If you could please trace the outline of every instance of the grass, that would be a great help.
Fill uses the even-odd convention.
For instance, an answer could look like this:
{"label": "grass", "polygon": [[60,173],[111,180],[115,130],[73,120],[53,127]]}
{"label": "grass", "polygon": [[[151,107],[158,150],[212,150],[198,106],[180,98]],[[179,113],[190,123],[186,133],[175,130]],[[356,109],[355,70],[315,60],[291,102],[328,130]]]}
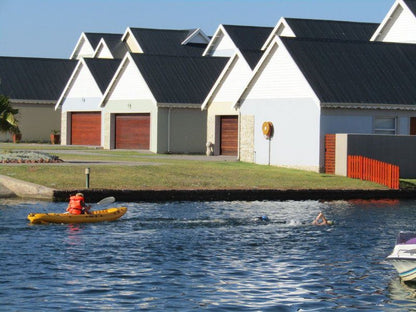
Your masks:
{"label": "grass", "polygon": [[[117,151],[99,150],[84,148],[54,146],[50,145],[35,145],[33,149],[30,145],[11,144],[5,149],[34,150],[57,150],[53,154],[66,161],[72,160],[93,162],[87,166],[91,169],[90,178],[90,187],[97,189],[246,189],[385,189],[385,187],[374,183],[336,176],[279,167],[258,165],[239,162],[222,161],[214,162],[176,159],[165,155],[141,154],[134,151]],[[24,164],[20,165],[0,165],[0,174],[58,189],[76,189],[84,188],[86,183],[84,170],[86,166],[61,164],[35,165]],[[107,160],[128,161],[131,165],[106,165],[92,164],[96,160]],[[4,148],[4,144],[0,144],[0,150]],[[76,153],[70,151],[77,149]]]}

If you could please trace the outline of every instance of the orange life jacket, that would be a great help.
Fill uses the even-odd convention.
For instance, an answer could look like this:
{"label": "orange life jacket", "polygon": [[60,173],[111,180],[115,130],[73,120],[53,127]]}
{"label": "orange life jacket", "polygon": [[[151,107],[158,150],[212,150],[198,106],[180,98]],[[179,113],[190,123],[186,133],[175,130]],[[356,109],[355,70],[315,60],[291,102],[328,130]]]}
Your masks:
{"label": "orange life jacket", "polygon": [[74,195],[76,196],[70,196],[70,199],[69,204],[67,210],[69,213],[78,215],[83,213],[84,197]]}

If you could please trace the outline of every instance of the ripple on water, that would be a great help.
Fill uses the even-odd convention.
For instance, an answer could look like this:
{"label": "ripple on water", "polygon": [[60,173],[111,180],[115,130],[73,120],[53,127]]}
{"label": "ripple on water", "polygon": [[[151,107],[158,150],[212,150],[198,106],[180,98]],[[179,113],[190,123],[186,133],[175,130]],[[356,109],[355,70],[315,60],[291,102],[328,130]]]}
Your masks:
{"label": "ripple on water", "polygon": [[[50,311],[63,310],[67,311],[92,310],[133,311],[138,310],[177,311],[202,310],[215,311],[299,311],[340,310],[398,311],[416,309],[415,289],[399,282],[396,271],[384,260],[392,248],[398,230],[412,230],[414,226],[412,221],[416,216],[416,201],[404,201],[399,203],[363,202],[358,203],[344,202],[289,201],[285,202],[242,202],[124,203],[130,209],[120,221],[97,224],[65,225],[29,225],[26,219],[28,212],[64,211],[66,203],[25,203],[17,202],[0,204],[0,300],[5,311],[35,310]],[[310,222],[320,210],[337,222],[333,227],[312,227]],[[268,215],[270,222],[260,221],[257,216]]]}

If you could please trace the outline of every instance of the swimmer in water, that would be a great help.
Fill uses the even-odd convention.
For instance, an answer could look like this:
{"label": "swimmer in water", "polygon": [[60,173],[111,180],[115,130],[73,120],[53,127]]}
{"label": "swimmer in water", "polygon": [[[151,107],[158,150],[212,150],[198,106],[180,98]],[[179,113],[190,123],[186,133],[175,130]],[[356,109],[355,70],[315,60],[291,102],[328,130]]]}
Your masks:
{"label": "swimmer in water", "polygon": [[312,225],[316,225],[320,226],[325,225],[331,225],[334,223],[331,221],[326,219],[326,218],[322,212],[321,211],[312,223]]}
{"label": "swimmer in water", "polygon": [[270,220],[267,215],[263,215],[256,218],[256,219],[260,221],[266,222],[270,221]]}

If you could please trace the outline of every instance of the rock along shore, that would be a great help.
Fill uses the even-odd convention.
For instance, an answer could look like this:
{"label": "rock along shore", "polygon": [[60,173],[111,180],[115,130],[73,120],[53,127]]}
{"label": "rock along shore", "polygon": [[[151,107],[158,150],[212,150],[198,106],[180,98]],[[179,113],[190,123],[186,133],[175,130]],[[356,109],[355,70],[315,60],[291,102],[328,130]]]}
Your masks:
{"label": "rock along shore", "polygon": [[130,190],[88,189],[81,189],[79,190],[55,190],[53,196],[53,201],[67,201],[70,195],[79,191],[84,193],[89,202],[96,202],[108,196],[114,196],[118,201],[131,202],[157,202],[180,201],[254,201],[273,200],[277,201],[290,200],[345,200],[360,199],[364,200],[387,199],[416,199],[416,190],[288,190],[254,189],[250,190],[244,189],[234,189],[230,190],[226,189],[208,190]]}

